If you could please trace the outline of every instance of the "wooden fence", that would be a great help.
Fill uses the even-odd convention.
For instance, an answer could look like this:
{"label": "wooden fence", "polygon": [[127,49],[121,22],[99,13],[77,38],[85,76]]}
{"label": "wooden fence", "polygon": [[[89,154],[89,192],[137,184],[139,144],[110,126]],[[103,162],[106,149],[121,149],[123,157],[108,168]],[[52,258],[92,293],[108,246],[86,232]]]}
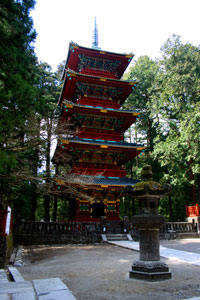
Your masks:
{"label": "wooden fence", "polygon": [[166,222],[163,226],[161,230],[165,232],[175,232],[179,233],[190,232],[197,232],[197,227],[194,223],[184,222]]}
{"label": "wooden fence", "polygon": [[[103,220],[100,222],[57,222],[23,221],[19,222],[15,228],[15,232],[20,233],[24,233],[28,234],[35,233],[57,234],[57,233],[61,234],[86,233],[93,233],[98,234],[105,233],[130,233],[134,235],[137,234],[137,230],[133,224],[126,219],[122,221],[109,221]],[[161,234],[170,233],[182,233],[197,232],[197,224],[186,222],[166,222],[160,230]]]}
{"label": "wooden fence", "polygon": [[88,222],[84,223],[80,222],[55,222],[27,221],[22,221],[15,225],[15,232],[20,233],[36,233],[57,234],[57,233],[61,234],[66,233],[64,234],[71,233],[78,233],[82,232],[87,233],[93,232],[95,233],[99,233],[101,232],[100,223],[94,222]]}

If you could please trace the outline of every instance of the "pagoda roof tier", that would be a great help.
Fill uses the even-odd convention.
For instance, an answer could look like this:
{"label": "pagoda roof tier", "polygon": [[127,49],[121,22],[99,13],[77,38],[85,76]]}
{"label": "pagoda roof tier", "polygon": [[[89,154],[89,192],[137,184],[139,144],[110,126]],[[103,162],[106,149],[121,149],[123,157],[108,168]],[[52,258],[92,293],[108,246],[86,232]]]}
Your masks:
{"label": "pagoda roof tier", "polygon": [[83,72],[89,74],[98,74],[101,76],[106,77],[121,78],[128,65],[132,59],[134,55],[132,53],[128,54],[122,54],[105,51],[98,49],[84,47],[70,41],[69,47],[68,54],[65,65],[65,69],[63,73],[63,77],[64,79],[66,69],[69,68],[77,72]]}
{"label": "pagoda roof tier", "polygon": [[107,141],[91,139],[85,139],[73,138],[69,138],[66,140],[61,140],[61,144],[66,145],[79,145],[77,144],[86,145],[92,145],[98,148],[109,148],[110,151],[113,148],[125,148],[130,149],[132,148],[141,151],[147,148],[143,146],[145,145],[135,143],[131,143],[125,142]]}
{"label": "pagoda roof tier", "polygon": [[[88,159],[84,154],[90,153],[90,162],[99,163],[102,161],[107,161],[112,164],[116,163],[121,165],[140,154],[140,152],[146,149],[143,145],[134,143],[110,141],[97,140],[89,139],[69,138],[66,140],[61,140],[56,149],[53,159],[54,162],[58,162],[62,163],[63,157],[66,155],[62,155],[63,151],[68,151],[69,153],[73,153],[73,158],[77,161],[87,161]],[[114,156],[112,157],[113,152]]]}
{"label": "pagoda roof tier", "polygon": [[[114,109],[99,107],[87,106],[78,104],[74,104],[73,102],[64,101],[61,114],[61,122],[68,121],[68,116],[69,117],[81,126],[84,126],[88,128],[104,129],[111,130],[115,130],[123,132],[127,130],[135,121],[137,117],[142,113],[137,111],[131,110],[124,110]],[[91,125],[88,125],[88,121],[89,123]]]}
{"label": "pagoda roof tier", "polygon": [[125,177],[120,178],[118,177],[113,177],[99,176],[93,177],[95,176],[77,175],[76,174],[76,178],[74,182],[72,181],[68,182],[68,179],[67,181],[63,178],[62,177],[58,177],[55,179],[57,187],[58,186],[64,186],[64,185],[80,183],[84,184],[84,188],[86,186],[97,186],[103,188],[111,188],[116,187],[114,188],[119,188],[127,186],[133,186],[140,181],[136,179],[132,179]]}
{"label": "pagoda roof tier", "polygon": [[132,91],[136,84],[136,81],[124,81],[115,79],[105,78],[77,73],[71,70],[67,70],[63,87],[60,98],[58,103],[61,107],[64,100],[68,100],[76,103],[79,98],[84,97],[90,97],[94,99],[97,98],[99,104],[99,100],[105,101],[105,98],[108,102],[110,101],[116,103],[118,103],[120,107]]}

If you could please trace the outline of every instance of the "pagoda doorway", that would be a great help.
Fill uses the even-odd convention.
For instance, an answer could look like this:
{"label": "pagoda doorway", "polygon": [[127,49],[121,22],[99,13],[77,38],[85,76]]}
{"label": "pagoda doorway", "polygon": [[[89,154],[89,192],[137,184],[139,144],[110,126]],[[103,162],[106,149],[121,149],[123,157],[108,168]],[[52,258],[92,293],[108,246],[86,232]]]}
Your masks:
{"label": "pagoda doorway", "polygon": [[106,215],[104,209],[105,211],[106,206],[102,203],[96,203],[92,204],[92,218],[94,219],[102,217],[100,216],[104,216]]}

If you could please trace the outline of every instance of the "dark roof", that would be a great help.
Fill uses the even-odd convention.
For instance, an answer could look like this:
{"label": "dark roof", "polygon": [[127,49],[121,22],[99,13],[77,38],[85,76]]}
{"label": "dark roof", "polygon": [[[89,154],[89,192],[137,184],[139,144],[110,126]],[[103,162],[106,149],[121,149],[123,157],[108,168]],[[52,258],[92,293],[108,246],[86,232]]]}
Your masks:
{"label": "dark roof", "polygon": [[109,57],[109,56],[120,59],[127,59],[129,63],[125,64],[124,68],[120,67],[121,71],[119,75],[119,77],[121,77],[125,70],[127,66],[130,62],[134,56],[134,54],[132,53],[119,53],[111,52],[93,48],[80,46],[80,45],[76,43],[71,41],[69,44],[69,46],[67,58],[65,63],[65,67],[63,71],[62,79],[64,78],[65,70],[66,69],[70,59],[71,51],[77,50],[78,49],[79,51],[84,53],[85,52],[92,54],[92,52],[94,56],[98,56],[100,55],[103,57]]}
{"label": "dark roof", "polygon": [[118,178],[105,177],[103,178],[104,177],[100,178],[96,177],[94,179],[94,184],[107,185],[121,185],[125,186],[130,185],[134,185],[138,182],[140,181],[136,179],[130,179],[126,177]]}
{"label": "dark roof", "polygon": [[73,76],[77,75],[76,76],[92,78],[97,79],[101,79],[99,80],[105,79],[107,81],[116,82],[131,83],[129,84],[133,85],[137,83],[136,79],[130,80],[123,80],[118,78],[114,78],[104,77],[98,75],[94,75],[88,74],[77,72],[69,68],[67,69],[66,70],[66,76],[65,76],[66,78],[75,75]]}
{"label": "dark roof", "polygon": [[126,113],[137,113],[141,114],[142,112],[136,109],[136,110],[119,109],[117,109],[102,107],[98,106],[98,107],[93,106],[85,105],[78,104],[71,101],[65,100],[63,103],[63,110],[65,107],[66,109],[65,104],[70,104],[76,107],[84,108],[88,108],[96,110],[102,109],[106,109],[108,111],[115,112],[119,113],[117,112]]}
{"label": "dark roof", "polygon": [[137,81],[135,80],[123,80],[98,76],[90,75],[76,72],[70,69],[67,69],[64,78],[64,82],[63,84],[61,93],[57,104],[61,106],[62,103],[65,99],[63,99],[64,97],[66,86],[68,85],[67,90],[68,88],[68,93],[67,97],[65,94],[66,99],[71,100],[70,99],[69,93],[74,93],[74,89],[69,87],[74,85],[78,81],[85,83],[89,85],[97,85],[110,87],[125,88],[125,90],[120,97],[121,101],[121,105],[129,95],[134,88],[135,88]]}
{"label": "dark roof", "polygon": [[101,185],[102,187],[113,186],[132,186],[139,182],[141,182],[140,181],[136,179],[132,179],[125,177],[119,178],[121,177],[114,177],[98,176],[94,177],[96,176],[78,175],[76,174],[73,180],[72,181],[65,181],[65,178],[60,176],[56,178],[57,185],[67,185],[68,183],[69,182],[71,184],[75,184],[78,182],[79,185],[81,181],[85,186]]}
{"label": "dark roof", "polygon": [[[81,138],[75,137],[77,138],[67,138],[66,141],[69,141],[77,143],[89,144],[104,145],[114,146],[131,147],[144,147],[144,145],[142,144],[132,143],[124,142],[110,141],[97,139],[93,139]],[[62,140],[63,144],[65,143],[65,140]]]}

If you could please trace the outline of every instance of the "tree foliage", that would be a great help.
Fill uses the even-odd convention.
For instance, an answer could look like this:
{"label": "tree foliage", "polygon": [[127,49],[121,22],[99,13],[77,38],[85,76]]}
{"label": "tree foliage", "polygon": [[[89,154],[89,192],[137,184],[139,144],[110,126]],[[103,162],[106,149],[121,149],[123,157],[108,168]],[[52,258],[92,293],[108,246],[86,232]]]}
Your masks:
{"label": "tree foliage", "polygon": [[[154,157],[158,159],[161,165],[165,170],[164,178],[170,181],[176,191],[182,189],[182,194],[188,203],[196,204],[197,189],[199,188],[199,177],[200,171],[199,166],[200,158],[199,154],[200,144],[199,124],[200,92],[200,49],[190,44],[182,44],[179,36],[172,36],[165,44],[162,48],[162,57],[160,61],[160,70],[156,80],[157,82],[157,92],[152,98],[151,115],[157,114],[159,121],[159,133],[155,139]],[[188,194],[188,188],[190,191]]]}
{"label": "tree foliage", "polygon": [[34,85],[35,81],[35,68],[37,59],[34,53],[33,44],[36,36],[36,32],[33,28],[33,22],[29,15],[30,10],[34,7],[35,1],[31,0],[21,1],[6,0],[1,2],[0,7],[0,53],[1,57],[0,62],[0,127],[0,158],[1,202],[6,202],[13,195],[17,192],[15,184],[18,178],[22,177],[22,169],[26,168],[26,163],[30,158],[32,141],[29,134],[32,129],[29,125],[30,116],[34,114],[35,98],[36,90]]}
{"label": "tree foliage", "polygon": [[194,204],[199,201],[200,175],[200,135],[199,131],[200,121],[199,117],[200,109],[200,48],[187,43],[183,44],[179,36],[174,35],[168,39],[161,49],[162,57],[154,62],[147,57],[140,57],[128,74],[127,79],[137,78],[138,84],[126,103],[126,107],[131,108],[139,108],[145,113],[139,120],[137,135],[145,136],[144,132],[146,127],[148,145],[147,154],[142,156],[143,163],[149,163],[149,157],[151,157],[151,162],[156,180],[167,182],[172,184],[172,194],[169,202],[164,199],[161,200],[161,209],[167,217],[172,209],[176,220],[183,220],[185,216],[185,205]]}
{"label": "tree foliage", "polygon": [[[1,2],[0,7],[0,37],[1,41],[0,46],[1,63],[0,80],[0,95],[1,99],[0,106],[0,170],[1,202],[5,208],[7,204],[11,205],[14,210],[15,218],[23,219],[22,218],[34,220],[37,208],[37,201],[43,194],[47,193],[48,187],[47,183],[50,179],[50,156],[55,127],[55,120],[58,116],[56,103],[58,100],[58,88],[59,82],[55,74],[51,71],[51,67],[45,63],[38,64],[34,51],[33,45],[36,35],[32,20],[29,15],[31,9],[34,7],[35,1],[29,0],[19,1],[9,0]],[[45,169],[45,173],[41,174],[41,169]]]}
{"label": "tree foliage", "polygon": [[141,110],[142,114],[137,122],[137,129],[143,137],[146,134],[145,138],[147,142],[148,150],[152,152],[153,146],[154,129],[152,125],[153,123],[153,117],[149,115],[151,112],[149,106],[150,101],[151,103],[151,98],[153,90],[152,91],[152,86],[154,83],[155,78],[158,71],[158,67],[156,63],[147,56],[141,56],[136,62],[134,66],[130,70],[125,79],[130,80],[136,79],[137,84],[130,96],[128,98],[124,105],[124,108]]}

